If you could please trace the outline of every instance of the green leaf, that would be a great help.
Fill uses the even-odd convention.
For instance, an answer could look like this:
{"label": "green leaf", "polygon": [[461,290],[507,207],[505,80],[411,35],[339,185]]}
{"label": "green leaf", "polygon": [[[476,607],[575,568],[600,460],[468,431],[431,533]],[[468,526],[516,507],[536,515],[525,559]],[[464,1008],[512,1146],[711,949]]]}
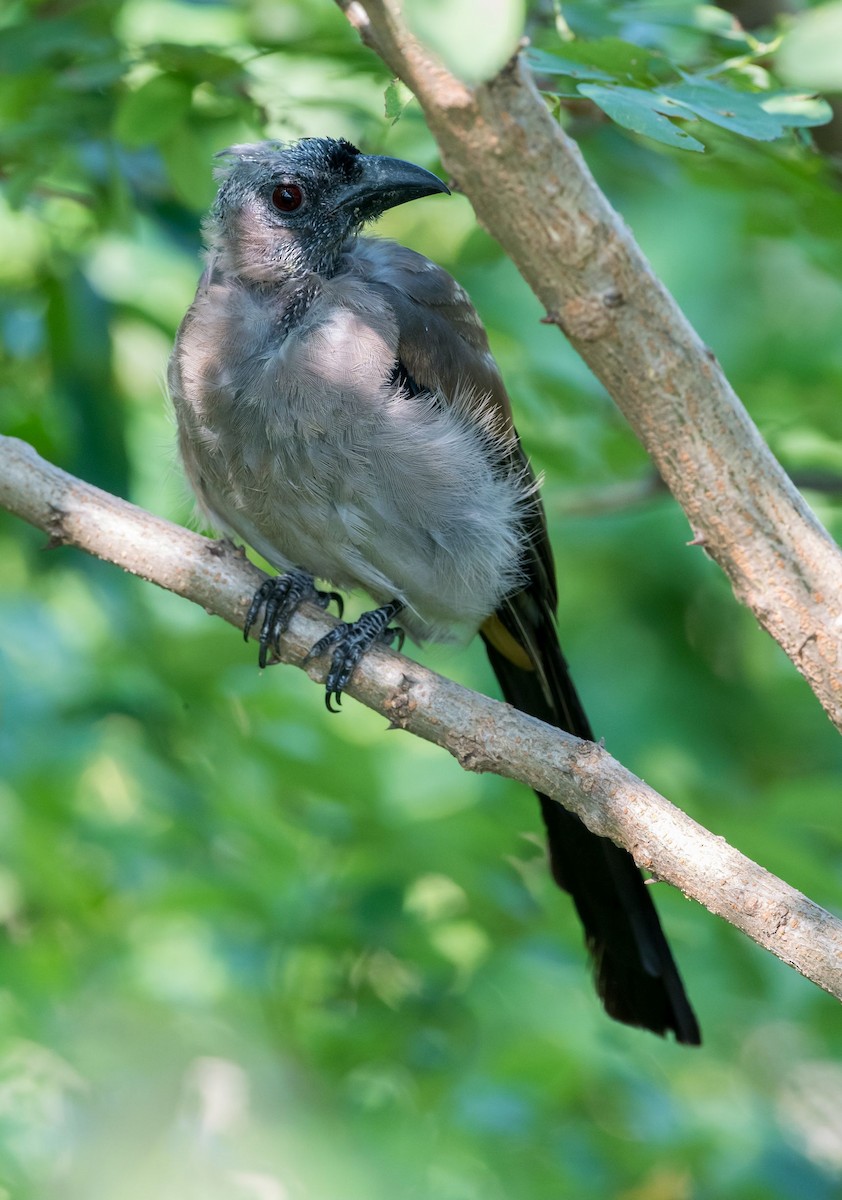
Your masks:
{"label": "green leaf", "polygon": [[644,23],[691,29],[732,42],[747,43],[747,34],[733,14],[713,5],[701,4],[691,5],[679,3],[671,4],[652,3],[644,0],[644,2],[625,5],[612,14],[613,19],[627,23],[632,20]]}
{"label": "green leaf", "polygon": [[613,81],[615,77],[601,69],[583,64],[562,55],[558,55],[535,49],[530,49],[526,55],[526,59],[531,69],[538,74],[551,75],[558,75],[576,79],[591,80]]}
{"label": "green leaf", "polygon": [[399,120],[412,97],[412,93],[395,77],[387,86],[384,92],[384,111],[386,119],[393,125]]}
{"label": "green leaf", "polygon": [[117,82],[125,73],[125,66],[121,61],[103,61],[84,63],[75,63],[54,76],[54,81],[57,88],[73,92],[87,93],[94,90],[104,90]]}
{"label": "green leaf", "polygon": [[596,84],[582,84],[579,88],[580,93],[588,97],[619,125],[668,145],[699,152],[704,152],[704,145],[662,115],[663,108],[673,109],[671,102],[642,89],[626,87],[607,87]]}
{"label": "green leaf", "polygon": [[794,91],[780,91],[761,97],[761,106],[766,112],[774,115],[784,125],[793,127],[814,126],[825,124],[833,119],[833,110],[827,101],[819,97]]}
{"label": "green leaf", "polygon": [[666,75],[674,75],[674,71],[665,58],[651,53],[634,44],[615,38],[604,38],[594,40],[578,39],[565,43],[561,54],[529,49],[526,54],[527,60],[534,70],[547,74],[557,74],[586,79],[598,79],[651,84]]}
{"label": "green leaf", "polygon": [[116,44],[111,37],[91,27],[92,23],[80,17],[47,19],[42,16],[39,21],[3,29],[0,38],[0,73],[23,74],[42,64],[58,69],[72,62],[88,61],[99,58],[106,59],[116,56]]}
{"label": "green leaf", "polygon": [[194,121],[184,121],[178,125],[162,143],[160,148],[174,191],[186,206],[202,211],[212,201],[215,188],[208,166],[210,158],[209,150],[204,137],[200,136],[201,125]]}
{"label": "green leaf", "polygon": [[700,118],[734,133],[760,141],[770,141],[782,136],[787,127],[820,124],[830,118],[830,108],[823,101],[798,93],[779,92],[773,93],[739,91],[713,80],[697,78],[660,86],[656,91],[625,87],[609,87],[583,83],[578,90],[596,103],[618,124],[668,144],[694,150],[704,149],[702,143],[671,123],[668,118]]}
{"label": "green leaf", "polygon": [[786,82],[801,88],[820,91],[842,92],[842,0],[836,0],[800,14],[785,38],[777,55],[776,64],[780,77]]}
{"label": "green leaf", "polygon": [[184,45],[165,42],[151,45],[146,48],[147,55],[164,73],[182,77],[195,84],[208,83],[219,85],[241,79],[246,75],[243,66],[238,60],[227,55],[202,46]]}
{"label": "green leaf", "polygon": [[714,81],[706,80],[697,80],[667,86],[660,89],[660,96],[717,125],[748,137],[766,141],[779,137],[783,131],[782,122],[761,107],[765,93],[740,92]]}
{"label": "green leaf", "polygon": [[192,92],[191,84],[170,75],[159,75],[124,96],[117,110],[114,123],[114,135],[126,145],[134,147],[160,142],[177,128],[190,108]]}
{"label": "green leaf", "polygon": [[832,111],[826,102],[815,97],[796,92],[753,92],[739,91],[713,80],[698,79],[660,88],[661,95],[677,102],[698,116],[724,128],[760,141],[772,140],[783,135],[787,127],[824,124],[832,117]]}
{"label": "green leaf", "polygon": [[395,79],[393,79],[387,86],[384,91],[384,114],[387,119],[394,123],[400,116],[402,108]]}

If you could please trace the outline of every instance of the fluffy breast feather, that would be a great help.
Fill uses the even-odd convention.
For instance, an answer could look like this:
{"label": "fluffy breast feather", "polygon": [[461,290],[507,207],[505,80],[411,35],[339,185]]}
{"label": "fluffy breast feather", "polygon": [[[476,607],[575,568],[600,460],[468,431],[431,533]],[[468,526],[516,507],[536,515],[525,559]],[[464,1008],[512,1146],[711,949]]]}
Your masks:
{"label": "fluffy breast feather", "polygon": [[519,546],[533,488],[528,478],[513,467],[510,436],[497,408],[466,381],[445,394],[440,388],[412,396],[393,382],[401,330],[385,294],[354,277],[325,280],[299,321],[285,330],[283,293],[243,288],[231,282],[211,283],[200,293],[180,332],[169,373],[185,465],[206,512],[225,530],[239,534],[281,569],[297,565],[340,587],[363,587],[379,602],[396,597],[407,606],[404,624],[415,638],[467,637],[522,580]]}

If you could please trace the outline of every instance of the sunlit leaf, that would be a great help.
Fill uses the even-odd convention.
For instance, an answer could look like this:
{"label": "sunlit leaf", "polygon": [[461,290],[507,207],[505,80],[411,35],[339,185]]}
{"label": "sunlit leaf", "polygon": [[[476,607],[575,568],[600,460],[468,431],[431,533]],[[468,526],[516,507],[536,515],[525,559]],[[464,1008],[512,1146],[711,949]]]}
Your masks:
{"label": "sunlit leaf", "polygon": [[761,106],[766,112],[775,116],[783,125],[795,127],[804,126],[817,126],[825,124],[833,119],[833,110],[827,101],[819,97],[802,93],[781,91],[761,97]]}

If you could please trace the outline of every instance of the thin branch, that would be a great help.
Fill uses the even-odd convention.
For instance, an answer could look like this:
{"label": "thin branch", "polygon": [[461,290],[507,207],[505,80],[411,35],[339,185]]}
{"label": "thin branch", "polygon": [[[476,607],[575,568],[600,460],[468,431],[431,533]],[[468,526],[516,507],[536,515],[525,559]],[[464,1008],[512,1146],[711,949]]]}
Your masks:
{"label": "thin branch", "polygon": [[749,607],[807,680],[835,725],[842,727],[842,555],[774,458],[716,362],[652,270],[629,231],[598,188],[576,145],[551,117],[521,57],[516,56],[491,82],[472,88],[455,78],[407,29],[395,0],[336,0],[363,38],[416,95],[441,149],[443,161],[473,205],[479,220],[505,249],[557,325],[615,399],[688,517],[695,538],[726,572],[737,598]]}
{"label": "thin branch", "polygon": [[[464,768],[519,780],[576,812],[589,828],[629,849],[640,866],[645,867],[732,924],[834,996],[842,1000],[842,922],[706,830],[625,769],[599,745],[581,741],[494,700],[472,692],[381,646],[367,654],[355,671],[347,692],[399,727],[447,749]],[[154,516],[77,479],[41,459],[29,445],[15,439],[0,437],[0,505],[47,532],[51,545],[73,545],[189,599],[240,628],[251,596],[264,575],[229,543],[212,541]],[[304,668],[312,678],[323,681],[324,662],[304,664],[308,649],[330,626],[321,610],[304,605],[282,641],[282,661]]]}

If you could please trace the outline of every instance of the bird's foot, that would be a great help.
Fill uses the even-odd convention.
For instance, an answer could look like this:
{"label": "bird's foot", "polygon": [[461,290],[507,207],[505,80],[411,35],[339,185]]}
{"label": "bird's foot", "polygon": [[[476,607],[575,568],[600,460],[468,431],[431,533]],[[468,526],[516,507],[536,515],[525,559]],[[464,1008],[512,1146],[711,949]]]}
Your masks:
{"label": "bird's foot", "polygon": [[402,629],[388,626],[390,622],[404,607],[399,601],[392,601],[376,609],[364,613],[353,623],[341,621],[312,647],[308,655],[308,660],[319,656],[329,649],[333,648],[331,664],[326,681],[326,706],[331,713],[340,710],[331,703],[334,698],[338,707],[341,703],[341,696],[357,663],[376,641],[391,645],[396,639],[399,651],[403,645],[405,635]]}
{"label": "bird's foot", "polygon": [[335,601],[341,618],[344,606],[342,598],[338,593],[321,591],[316,589],[313,575],[298,569],[294,569],[282,575],[267,579],[255,592],[244,623],[244,637],[247,641],[262,607],[264,612],[259,638],[259,666],[264,669],[271,651],[276,657],[280,655],[280,638],[286,630],[295,611],[302,602],[308,601],[325,610],[331,601]]}

